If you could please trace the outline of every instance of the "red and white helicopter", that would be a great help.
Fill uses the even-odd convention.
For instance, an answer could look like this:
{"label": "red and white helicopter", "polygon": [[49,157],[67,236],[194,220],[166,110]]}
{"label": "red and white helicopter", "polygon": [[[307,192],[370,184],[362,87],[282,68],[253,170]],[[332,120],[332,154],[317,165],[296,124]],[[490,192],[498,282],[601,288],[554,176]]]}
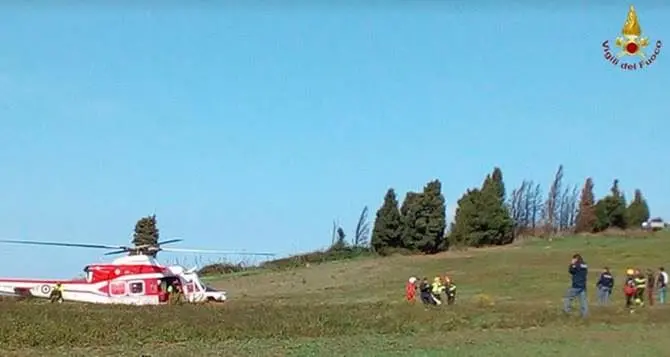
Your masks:
{"label": "red and white helicopter", "polygon": [[266,256],[275,256],[270,253],[254,253],[191,249],[162,248],[162,245],[178,242],[183,239],[172,239],[150,246],[146,245],[132,247],[95,244],[84,244],[15,240],[0,240],[1,243],[91,248],[115,250],[104,255],[130,254],[114,260],[110,263],[91,264],[84,267],[85,278],[68,280],[48,279],[50,280],[0,278],[0,294],[16,295],[28,297],[49,298],[57,283],[62,285],[62,300],[69,301],[104,304],[157,305],[167,303],[167,292],[162,288],[171,285],[180,285],[186,301],[194,303],[208,301],[226,301],[226,291],[216,291],[203,283],[196,272],[196,266],[188,270],[179,265],[161,266],[154,257],[158,251]]}

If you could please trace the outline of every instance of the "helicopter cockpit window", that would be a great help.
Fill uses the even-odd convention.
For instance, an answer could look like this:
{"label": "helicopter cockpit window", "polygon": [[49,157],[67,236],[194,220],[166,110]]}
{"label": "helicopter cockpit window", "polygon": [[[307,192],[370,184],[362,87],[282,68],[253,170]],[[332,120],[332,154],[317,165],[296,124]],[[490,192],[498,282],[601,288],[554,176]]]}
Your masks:
{"label": "helicopter cockpit window", "polygon": [[87,267],[84,269],[86,282],[91,283],[93,278],[93,272],[88,268],[90,267]]}
{"label": "helicopter cockpit window", "polygon": [[131,295],[132,294],[142,294],[144,291],[144,282],[138,281],[140,282],[131,282],[129,285]]}

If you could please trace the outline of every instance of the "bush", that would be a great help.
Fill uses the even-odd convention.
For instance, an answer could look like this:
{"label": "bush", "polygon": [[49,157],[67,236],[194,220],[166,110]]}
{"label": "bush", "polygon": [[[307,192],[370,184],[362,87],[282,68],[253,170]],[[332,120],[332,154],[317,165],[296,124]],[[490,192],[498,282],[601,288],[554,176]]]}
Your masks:
{"label": "bush", "polygon": [[316,264],[334,261],[353,259],[364,256],[370,256],[375,255],[369,249],[360,247],[342,247],[335,249],[330,249],[322,251],[318,251],[270,261],[261,264],[261,268],[265,268],[275,270],[292,269],[290,268],[302,267],[308,264]]}
{"label": "bush", "polygon": [[220,275],[240,272],[245,271],[250,269],[250,267],[247,267],[242,264],[222,263],[213,264],[207,265],[202,268],[197,273],[202,276],[211,275]]}

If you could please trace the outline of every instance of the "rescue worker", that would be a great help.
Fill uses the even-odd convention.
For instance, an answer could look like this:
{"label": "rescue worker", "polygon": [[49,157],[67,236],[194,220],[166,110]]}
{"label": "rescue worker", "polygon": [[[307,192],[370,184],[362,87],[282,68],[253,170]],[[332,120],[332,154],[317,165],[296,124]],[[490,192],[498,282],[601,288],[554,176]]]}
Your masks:
{"label": "rescue worker", "polygon": [[455,303],[456,290],[456,286],[453,282],[449,277],[445,277],[446,282],[445,284],[447,300],[447,305],[451,305]]}
{"label": "rescue worker", "polygon": [[441,281],[440,277],[435,277],[433,283],[431,287],[431,296],[437,306],[442,304],[441,295],[443,291],[444,293],[445,288]]}
{"label": "rescue worker", "polygon": [[597,290],[598,294],[598,300],[600,305],[605,305],[609,304],[609,300],[614,286],[614,279],[608,267],[605,267],[596,285]]}
{"label": "rescue worker", "polygon": [[666,293],[668,281],[668,274],[665,272],[664,267],[660,267],[659,270],[658,278],[657,282],[658,296],[658,300],[660,304],[665,304],[666,298]]}
{"label": "rescue worker", "polygon": [[419,287],[421,300],[424,304],[429,305],[435,305],[435,303],[432,298],[431,295],[431,286],[428,281],[427,277],[424,277],[421,282],[420,286]]}
{"label": "rescue worker", "polygon": [[183,285],[182,287],[181,283],[177,282],[175,285],[175,294],[173,294],[174,296],[174,304],[182,304],[184,300],[184,294]]}
{"label": "rescue worker", "polygon": [[414,277],[410,277],[406,285],[406,290],[405,288],[406,296],[406,300],[411,303],[415,303],[416,289],[417,291],[416,280],[418,280]]}
{"label": "rescue worker", "polygon": [[169,284],[167,291],[168,291],[168,298],[169,304],[177,304],[181,302],[181,296],[180,285],[176,282],[172,282],[174,283]]}
{"label": "rescue worker", "polygon": [[635,271],[634,281],[636,290],[635,297],[635,303],[640,306],[644,306],[644,302],[645,292],[647,284],[646,277],[638,270]]}
{"label": "rescue worker", "polygon": [[570,313],[573,300],[579,297],[581,317],[586,317],[588,312],[587,291],[588,266],[580,254],[574,254],[570,263],[568,271],[571,276],[571,286],[567,291],[564,301],[564,311],[566,314]]}
{"label": "rescue worker", "polygon": [[624,292],[626,303],[626,308],[631,309],[631,313],[634,305],[634,300],[636,293],[635,277],[634,276],[635,273],[633,269],[627,269],[626,273],[626,277],[624,285]]}
{"label": "rescue worker", "polygon": [[50,295],[50,299],[51,303],[57,302],[61,303],[64,301],[63,298],[63,290],[64,290],[61,283],[59,282],[58,282],[53,289]]}
{"label": "rescue worker", "polygon": [[650,306],[653,306],[654,302],[654,291],[656,279],[653,270],[649,269],[647,269],[647,276],[646,274],[647,284],[646,289],[647,295],[646,297],[648,302]]}

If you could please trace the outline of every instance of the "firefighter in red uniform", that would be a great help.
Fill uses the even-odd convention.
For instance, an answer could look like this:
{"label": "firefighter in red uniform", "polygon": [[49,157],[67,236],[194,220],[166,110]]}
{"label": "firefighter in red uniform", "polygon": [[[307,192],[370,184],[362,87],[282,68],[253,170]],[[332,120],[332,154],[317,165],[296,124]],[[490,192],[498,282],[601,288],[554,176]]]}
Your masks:
{"label": "firefighter in red uniform", "polygon": [[416,295],[417,288],[416,281],[417,279],[414,277],[410,277],[406,285],[406,300],[411,303],[414,303]]}
{"label": "firefighter in red uniform", "polygon": [[633,269],[627,269],[626,274],[626,279],[624,285],[624,292],[626,304],[626,308],[631,309],[631,313],[634,305],[634,299],[637,292],[634,277],[635,273]]}

